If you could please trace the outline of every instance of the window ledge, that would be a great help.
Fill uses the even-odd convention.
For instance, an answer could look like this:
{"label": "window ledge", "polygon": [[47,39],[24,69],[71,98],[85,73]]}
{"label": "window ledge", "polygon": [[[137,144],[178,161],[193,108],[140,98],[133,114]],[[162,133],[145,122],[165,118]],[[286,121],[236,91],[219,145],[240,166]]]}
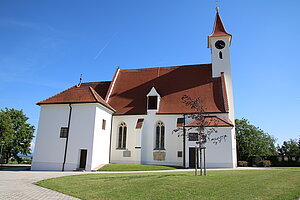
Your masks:
{"label": "window ledge", "polygon": [[167,149],[163,148],[155,148],[152,150],[164,150],[165,151]]}
{"label": "window ledge", "polygon": [[116,150],[126,150],[126,148],[116,148]]}

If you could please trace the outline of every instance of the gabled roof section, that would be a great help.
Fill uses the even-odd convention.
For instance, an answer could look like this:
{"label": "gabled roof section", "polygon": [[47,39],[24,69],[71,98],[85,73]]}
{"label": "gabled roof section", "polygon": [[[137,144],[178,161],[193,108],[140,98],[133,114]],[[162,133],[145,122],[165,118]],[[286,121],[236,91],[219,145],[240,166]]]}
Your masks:
{"label": "gabled roof section", "polygon": [[76,85],[68,89],[49,98],[45,100],[41,101],[37,103],[38,105],[45,104],[54,104],[75,103],[99,103],[111,110],[114,111],[114,109],[102,99],[105,98],[105,97],[110,84],[110,80],[105,82],[98,82],[82,83],[79,87]]}
{"label": "gabled roof section", "polygon": [[214,25],[213,31],[211,35],[209,35],[209,37],[213,37],[228,36],[232,37],[232,35],[226,32],[226,31],[221,18],[219,14],[219,12],[217,12],[216,15]]}
{"label": "gabled roof section", "polygon": [[226,112],[223,98],[221,78],[212,78],[212,68],[211,64],[204,64],[200,65],[192,65],[168,67],[150,68],[138,69],[120,70],[117,77],[108,102],[116,111],[116,115],[128,115],[147,114],[147,95],[153,86],[159,93],[161,98],[159,108],[157,114],[169,114],[192,113],[196,112],[184,104],[181,99],[185,94],[193,98],[200,97],[204,103],[204,107],[208,113],[221,113]]}
{"label": "gabled roof section", "polygon": [[[205,128],[206,127],[233,127],[232,121],[231,123],[229,120],[222,119],[216,116],[206,116],[204,119]],[[192,121],[185,126],[187,127],[197,127],[199,126],[199,122],[196,120],[194,120]]]}

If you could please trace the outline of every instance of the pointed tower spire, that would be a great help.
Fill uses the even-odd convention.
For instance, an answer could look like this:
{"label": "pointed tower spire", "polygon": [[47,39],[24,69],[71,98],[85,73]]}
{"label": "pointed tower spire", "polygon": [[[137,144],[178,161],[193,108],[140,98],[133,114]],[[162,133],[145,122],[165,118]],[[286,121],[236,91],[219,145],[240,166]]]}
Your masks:
{"label": "pointed tower spire", "polygon": [[[224,26],[221,18],[218,11],[219,9],[220,8],[216,7],[216,15],[215,19],[214,26],[212,34],[208,36],[208,40],[210,41],[211,37],[219,37],[228,36],[230,37],[230,41],[231,41],[232,35],[226,32],[226,30]],[[212,48],[210,46],[210,42],[208,42],[208,48]]]}

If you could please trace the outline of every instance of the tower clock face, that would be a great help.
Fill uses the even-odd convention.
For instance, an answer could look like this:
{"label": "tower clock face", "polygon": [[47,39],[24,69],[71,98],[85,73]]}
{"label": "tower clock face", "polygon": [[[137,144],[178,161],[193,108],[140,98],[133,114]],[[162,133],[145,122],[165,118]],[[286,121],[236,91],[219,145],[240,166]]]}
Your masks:
{"label": "tower clock face", "polygon": [[219,41],[216,41],[215,46],[217,49],[223,49],[225,46],[225,42],[221,40],[217,40]]}

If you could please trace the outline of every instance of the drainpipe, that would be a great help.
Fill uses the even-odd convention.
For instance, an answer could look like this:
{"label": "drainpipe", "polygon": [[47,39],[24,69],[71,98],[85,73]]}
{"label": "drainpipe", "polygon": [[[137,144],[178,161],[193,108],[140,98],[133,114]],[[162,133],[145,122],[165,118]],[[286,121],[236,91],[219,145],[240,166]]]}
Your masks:
{"label": "drainpipe", "polygon": [[71,117],[72,111],[72,107],[70,103],[69,105],[69,109],[70,107],[69,112],[68,125],[67,136],[66,141],[64,154],[64,158],[62,166],[62,171],[64,171],[66,159],[67,153],[68,143],[70,128]]}
{"label": "drainpipe", "polygon": [[184,113],[183,116],[183,120],[184,118],[183,123],[183,167],[186,168],[186,136],[185,121],[185,117],[186,117]]}
{"label": "drainpipe", "polygon": [[113,116],[111,113],[111,122],[110,135],[110,139],[109,152],[109,164],[111,161],[111,146],[112,140],[111,142],[112,138],[112,128],[113,120]]}

